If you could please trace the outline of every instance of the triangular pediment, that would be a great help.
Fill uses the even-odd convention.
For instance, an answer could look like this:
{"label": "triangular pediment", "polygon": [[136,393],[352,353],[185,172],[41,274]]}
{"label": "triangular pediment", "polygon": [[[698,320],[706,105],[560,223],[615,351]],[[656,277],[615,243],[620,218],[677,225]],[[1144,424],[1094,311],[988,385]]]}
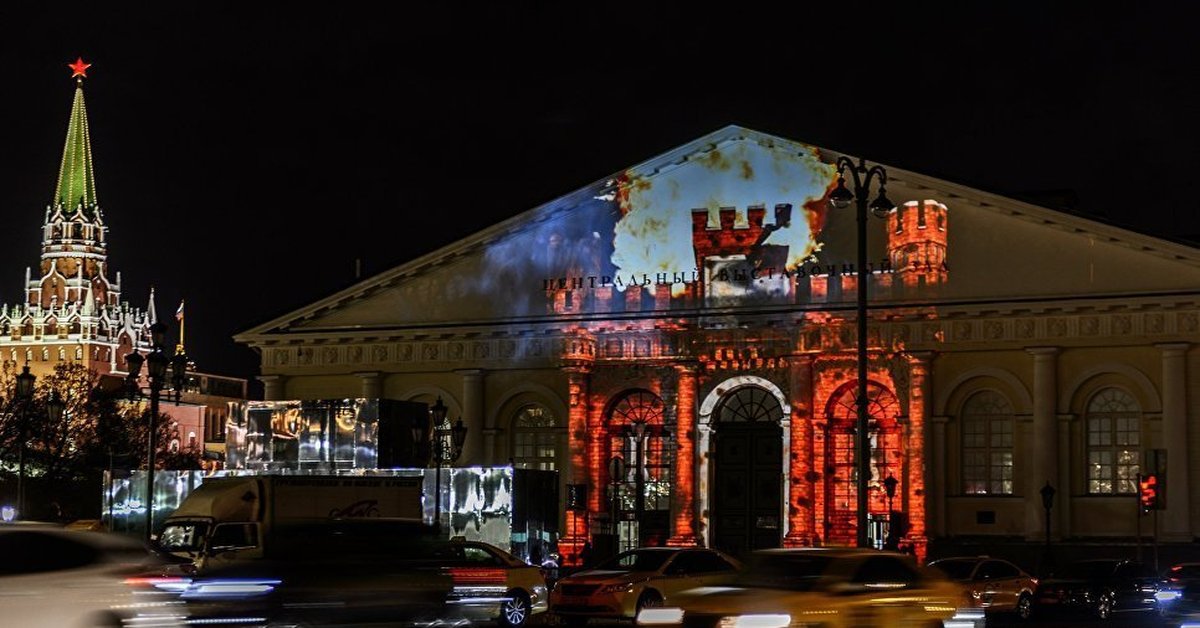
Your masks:
{"label": "triangular pediment", "polygon": [[[845,273],[857,257],[855,209],[829,209],[828,196],[836,183],[839,154],[738,127],[728,127],[586,187],[240,335],[241,342],[276,333],[326,333],[489,325],[518,321],[546,322],[637,317],[821,310],[854,301],[853,281]],[[1200,283],[1200,250],[902,170],[888,167],[887,195],[898,207],[885,219],[869,218],[867,257],[873,271],[869,287],[873,303],[940,305],[1022,299],[1124,298],[1194,290]]]}

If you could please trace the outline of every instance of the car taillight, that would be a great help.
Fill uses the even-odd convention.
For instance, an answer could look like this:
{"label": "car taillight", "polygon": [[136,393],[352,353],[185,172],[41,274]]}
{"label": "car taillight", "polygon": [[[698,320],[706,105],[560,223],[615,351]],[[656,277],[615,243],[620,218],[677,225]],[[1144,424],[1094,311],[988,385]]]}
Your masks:
{"label": "car taillight", "polygon": [[505,570],[496,568],[453,567],[446,569],[446,573],[451,577],[454,585],[504,585],[507,580]]}
{"label": "car taillight", "polygon": [[187,589],[191,582],[189,578],[154,575],[140,576],[129,577],[124,580],[125,584],[137,589],[153,589],[175,593],[179,593]]}

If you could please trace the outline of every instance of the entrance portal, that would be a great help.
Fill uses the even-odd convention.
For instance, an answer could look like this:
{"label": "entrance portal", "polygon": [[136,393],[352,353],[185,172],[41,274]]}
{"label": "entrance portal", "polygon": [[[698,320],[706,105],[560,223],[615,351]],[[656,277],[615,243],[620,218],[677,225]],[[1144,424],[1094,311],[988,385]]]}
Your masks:
{"label": "entrance portal", "polygon": [[712,546],[735,556],[756,549],[779,547],[782,541],[783,481],[782,449],[783,445],[782,409],[777,399],[768,390],[755,386],[744,386],[734,390],[722,399],[714,413],[716,430],[713,457],[715,469],[711,504],[713,529],[710,537]]}

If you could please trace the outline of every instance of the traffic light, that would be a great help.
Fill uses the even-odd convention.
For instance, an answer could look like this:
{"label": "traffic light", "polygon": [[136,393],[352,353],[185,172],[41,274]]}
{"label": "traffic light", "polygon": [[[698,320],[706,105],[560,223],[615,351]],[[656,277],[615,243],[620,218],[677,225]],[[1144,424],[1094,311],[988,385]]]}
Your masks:
{"label": "traffic light", "polygon": [[1160,488],[1157,474],[1138,475],[1139,504],[1142,512],[1146,513],[1159,508],[1159,494]]}

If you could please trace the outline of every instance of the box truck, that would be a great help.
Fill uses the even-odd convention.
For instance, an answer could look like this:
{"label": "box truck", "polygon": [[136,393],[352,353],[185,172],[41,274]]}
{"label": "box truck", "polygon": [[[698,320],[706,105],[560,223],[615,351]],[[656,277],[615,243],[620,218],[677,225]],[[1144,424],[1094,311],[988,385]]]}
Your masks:
{"label": "box truck", "polygon": [[311,527],[324,522],[366,521],[393,522],[395,528],[417,534],[427,530],[422,521],[422,478],[399,476],[265,476],[240,476],[208,479],[192,491],[167,519],[157,542],[161,550],[191,561],[198,570],[239,561],[268,558],[282,549],[272,545],[282,527]]}

